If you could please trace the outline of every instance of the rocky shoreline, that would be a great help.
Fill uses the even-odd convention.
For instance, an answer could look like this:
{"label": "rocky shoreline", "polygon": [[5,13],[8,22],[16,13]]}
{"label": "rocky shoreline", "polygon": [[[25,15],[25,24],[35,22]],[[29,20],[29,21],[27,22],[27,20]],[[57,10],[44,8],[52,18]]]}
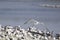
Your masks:
{"label": "rocky shoreline", "polygon": [[34,27],[30,27],[26,30],[21,28],[22,27],[18,26],[13,27],[9,25],[5,26],[4,27],[0,25],[0,40],[60,40],[60,35],[58,34],[57,33],[57,37],[53,36],[52,33],[48,32],[45,33],[44,31],[36,30],[36,28]]}

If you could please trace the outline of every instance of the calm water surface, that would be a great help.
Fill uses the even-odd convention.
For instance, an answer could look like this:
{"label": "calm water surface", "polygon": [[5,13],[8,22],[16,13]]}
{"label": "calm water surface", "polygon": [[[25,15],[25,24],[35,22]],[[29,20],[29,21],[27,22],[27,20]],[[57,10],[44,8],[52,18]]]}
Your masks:
{"label": "calm water surface", "polygon": [[[41,25],[35,26],[41,30],[44,30],[45,26],[46,26],[51,32],[52,30],[56,33],[60,32],[60,8],[52,8],[40,7],[39,5],[44,3],[42,2],[0,2],[0,24],[3,25],[10,25],[14,26],[17,25],[21,25],[30,18],[33,18],[41,22],[44,22],[45,24],[46,25],[44,26]],[[23,25],[23,28],[26,28],[30,25]],[[43,2],[46,3],[50,3],[48,2]],[[51,2],[50,4],[52,4]],[[58,3],[57,2],[57,4],[58,4]]]}

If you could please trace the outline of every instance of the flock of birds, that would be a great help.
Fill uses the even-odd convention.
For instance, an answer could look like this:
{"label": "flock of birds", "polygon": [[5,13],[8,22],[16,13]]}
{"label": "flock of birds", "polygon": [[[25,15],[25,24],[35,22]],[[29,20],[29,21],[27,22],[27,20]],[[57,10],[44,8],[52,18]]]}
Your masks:
{"label": "flock of birds", "polygon": [[50,32],[46,32],[38,30],[34,27],[29,27],[27,30],[23,29],[19,26],[17,26],[13,27],[9,25],[5,26],[4,27],[0,25],[0,40],[60,40],[60,34],[56,34],[56,36],[52,36],[54,35]]}

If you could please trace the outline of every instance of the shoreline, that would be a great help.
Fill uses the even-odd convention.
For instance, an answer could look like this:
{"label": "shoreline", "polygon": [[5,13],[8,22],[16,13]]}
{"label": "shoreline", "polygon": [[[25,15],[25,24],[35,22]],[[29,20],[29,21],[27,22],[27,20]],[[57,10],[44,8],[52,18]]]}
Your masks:
{"label": "shoreline", "polygon": [[27,30],[23,29],[19,26],[12,27],[11,25],[4,26],[4,27],[0,25],[0,40],[44,40],[42,39],[47,40],[55,40],[59,39],[60,40],[60,35],[60,34],[57,34],[59,37],[55,38],[57,37],[53,36],[54,35],[50,32],[45,32],[40,30],[36,30],[36,28],[34,27],[29,27]]}
{"label": "shoreline", "polygon": [[55,5],[49,4],[40,4],[41,7],[45,7],[54,8],[60,8],[60,5],[57,5],[53,4]]}

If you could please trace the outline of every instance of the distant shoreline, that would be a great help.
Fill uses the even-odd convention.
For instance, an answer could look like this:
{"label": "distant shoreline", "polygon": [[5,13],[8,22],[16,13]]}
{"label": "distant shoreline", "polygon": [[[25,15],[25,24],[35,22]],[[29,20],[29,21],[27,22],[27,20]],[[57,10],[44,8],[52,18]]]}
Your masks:
{"label": "distant shoreline", "polygon": [[54,8],[60,8],[60,5],[57,5],[53,4],[55,5],[49,4],[40,4],[41,7],[45,7]]}

